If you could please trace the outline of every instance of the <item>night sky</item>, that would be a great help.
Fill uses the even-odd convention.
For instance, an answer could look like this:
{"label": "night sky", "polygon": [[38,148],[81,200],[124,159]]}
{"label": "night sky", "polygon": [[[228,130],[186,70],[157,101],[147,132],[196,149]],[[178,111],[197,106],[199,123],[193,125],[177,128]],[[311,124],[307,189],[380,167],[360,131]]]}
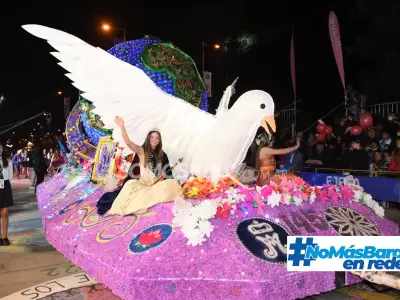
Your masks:
{"label": "night sky", "polygon": [[[157,36],[163,40],[172,42],[193,58],[201,71],[201,45],[203,41],[210,44],[223,42],[227,36],[234,36],[244,31],[258,35],[258,43],[252,50],[232,60],[228,68],[221,64],[225,55],[210,48],[206,52],[206,70],[213,72],[213,96],[210,100],[210,112],[214,113],[224,89],[227,73],[229,83],[239,76],[236,97],[249,89],[261,89],[267,91],[274,99],[278,110],[293,102],[289,60],[291,33],[294,25],[297,84],[297,94],[301,100],[300,109],[307,111],[325,112],[343,100],[343,91],[330,44],[328,29],[328,14],[331,9],[336,11],[340,21],[347,17],[348,5],[341,1],[278,1],[264,1],[256,2],[248,1],[232,2],[228,5],[191,2],[156,2],[140,3],[136,1],[30,1],[23,4],[12,4],[0,11],[0,29],[2,41],[0,51],[0,93],[5,95],[6,101],[0,108],[0,126],[18,121],[45,110],[53,113],[52,130],[63,129],[63,96],[70,96],[72,104],[77,100],[78,92],[64,75],[65,70],[57,65],[57,60],[49,54],[52,49],[46,42],[30,35],[20,27],[24,24],[39,24],[62,30],[77,36],[92,45],[108,49],[113,46],[113,37],[122,37],[122,32],[105,33],[100,30],[102,22],[108,22],[115,27],[126,28],[128,40],[140,38],[147,34]],[[38,120],[15,131],[18,136],[26,136]],[[351,31],[351,22],[344,20],[341,30]],[[350,66],[346,71],[352,80],[353,72]],[[65,95],[57,96],[57,90],[62,90]]]}

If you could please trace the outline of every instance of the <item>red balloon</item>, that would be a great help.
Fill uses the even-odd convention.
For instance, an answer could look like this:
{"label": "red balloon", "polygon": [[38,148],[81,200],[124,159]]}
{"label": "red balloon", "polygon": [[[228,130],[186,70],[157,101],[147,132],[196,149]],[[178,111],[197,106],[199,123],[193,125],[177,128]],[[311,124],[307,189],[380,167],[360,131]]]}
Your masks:
{"label": "red balloon", "polygon": [[327,135],[332,134],[333,130],[331,126],[326,126],[325,132]]}
{"label": "red balloon", "polygon": [[317,125],[317,132],[321,134],[321,133],[325,133],[326,129],[326,125],[321,123]]}
{"label": "red balloon", "polygon": [[358,136],[362,134],[363,130],[360,126],[356,125],[357,126],[352,126],[350,131],[351,135],[356,136]]}
{"label": "red balloon", "polygon": [[326,134],[325,133],[321,133],[317,135],[317,141],[323,142],[324,140],[325,142]]}
{"label": "red balloon", "polygon": [[373,119],[371,115],[370,114],[367,114],[363,115],[360,119],[360,124],[361,128],[366,129],[372,126],[373,124]]}

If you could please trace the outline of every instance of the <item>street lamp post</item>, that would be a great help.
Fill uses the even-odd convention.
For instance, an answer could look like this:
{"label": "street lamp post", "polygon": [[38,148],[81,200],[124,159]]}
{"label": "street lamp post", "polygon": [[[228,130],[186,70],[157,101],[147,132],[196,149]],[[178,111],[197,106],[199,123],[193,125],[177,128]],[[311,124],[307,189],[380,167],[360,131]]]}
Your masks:
{"label": "street lamp post", "polygon": [[[210,46],[210,44],[205,44],[207,43],[202,42],[202,76],[204,81],[205,65],[205,46]],[[216,44],[212,45],[216,50],[220,49],[220,45],[219,44]]]}
{"label": "street lamp post", "polygon": [[102,27],[103,30],[106,31],[114,30],[119,31],[123,31],[123,41],[126,42],[126,28],[116,28],[112,27],[108,24],[103,24]]}

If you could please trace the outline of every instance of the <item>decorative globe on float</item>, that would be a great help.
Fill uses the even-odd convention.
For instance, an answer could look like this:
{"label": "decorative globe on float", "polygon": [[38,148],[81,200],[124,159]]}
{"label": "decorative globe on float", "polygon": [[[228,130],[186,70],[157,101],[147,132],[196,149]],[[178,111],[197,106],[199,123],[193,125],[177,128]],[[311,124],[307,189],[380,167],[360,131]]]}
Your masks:
{"label": "decorative globe on float", "polygon": [[[159,39],[154,37],[146,36],[145,38],[121,43],[111,48],[108,52],[121,60],[137,67],[144,71],[160,89],[167,93],[182,99],[203,110],[208,112],[208,102],[206,94],[206,88],[193,60],[186,54],[169,42],[163,42]],[[76,107],[80,112],[82,123],[85,131],[90,138],[93,145],[97,146],[100,137],[112,135],[112,131],[105,128],[99,116],[91,112],[95,108],[90,102],[81,97],[78,102]]]}

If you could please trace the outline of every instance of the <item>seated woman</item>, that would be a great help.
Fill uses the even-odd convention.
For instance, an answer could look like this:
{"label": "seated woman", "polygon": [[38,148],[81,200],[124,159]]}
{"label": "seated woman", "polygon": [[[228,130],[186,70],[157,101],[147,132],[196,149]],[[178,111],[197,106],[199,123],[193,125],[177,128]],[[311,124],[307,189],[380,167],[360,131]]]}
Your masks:
{"label": "seated woman", "polygon": [[299,138],[298,138],[295,146],[289,148],[281,149],[276,149],[272,148],[273,146],[273,141],[270,141],[268,145],[262,147],[258,150],[257,157],[257,169],[259,170],[259,174],[257,182],[257,186],[263,186],[269,184],[271,180],[279,184],[281,180],[282,176],[285,176],[289,179],[296,177],[293,173],[287,173],[283,175],[275,175],[276,169],[276,164],[274,156],[277,155],[283,155],[297,151],[300,146],[300,142]]}
{"label": "seated woman", "polygon": [[168,162],[167,156],[162,150],[161,134],[157,131],[153,131],[149,132],[143,146],[139,146],[130,140],[125,128],[123,119],[117,116],[115,122],[121,131],[124,142],[131,150],[137,154],[139,158],[140,174],[140,179],[131,179],[127,181],[113,203],[108,215],[127,215],[137,213],[137,214],[146,212],[148,208],[160,203],[173,201],[182,194],[182,188],[176,180],[172,179],[159,180],[168,174],[157,174],[159,170],[164,170]]}
{"label": "seated woman", "polygon": [[[97,208],[99,216],[100,215],[104,215],[111,207],[114,201],[117,197],[125,184],[127,182],[131,179],[136,179],[140,177],[139,158],[137,154],[135,154],[131,165],[127,173],[127,175],[122,185],[115,190],[113,191],[107,192],[101,196],[97,203]],[[166,174],[172,176],[172,172],[170,171]],[[168,160],[167,162],[162,164],[164,165],[168,164]],[[168,159],[165,154],[166,159],[169,160]]]}

